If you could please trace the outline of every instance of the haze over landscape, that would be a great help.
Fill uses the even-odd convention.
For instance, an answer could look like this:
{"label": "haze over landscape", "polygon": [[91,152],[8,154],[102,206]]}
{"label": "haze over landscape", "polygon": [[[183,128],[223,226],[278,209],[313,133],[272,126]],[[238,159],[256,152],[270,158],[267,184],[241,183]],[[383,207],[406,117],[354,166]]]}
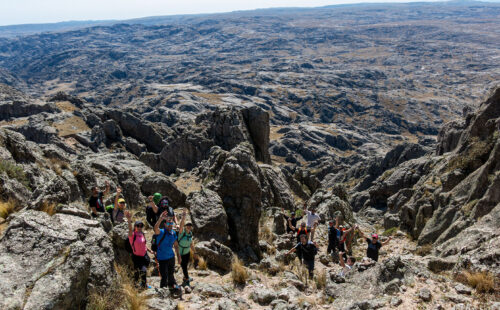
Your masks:
{"label": "haze over landscape", "polygon": [[[338,4],[331,1],[185,1],[174,5],[161,1],[33,1],[0,2],[0,44],[0,309],[500,309],[500,3],[472,1]],[[138,289],[128,268],[138,270],[136,258],[132,262],[125,216],[116,216],[123,207],[131,212],[132,222],[142,221],[148,247],[154,232],[149,206],[156,192],[166,197],[180,220],[183,209],[193,226],[195,256],[189,266],[191,284],[179,267],[174,273],[181,290],[164,289],[154,262],[147,269],[148,288]],[[288,234],[290,212],[301,215],[307,210],[315,210],[319,219],[313,235],[319,252],[313,256],[314,272],[310,279],[297,253],[288,252],[297,245],[297,233]],[[101,201],[109,212],[97,213],[92,208],[93,186],[112,192]],[[343,226],[342,241],[332,241],[330,222]],[[345,268],[340,243],[357,263]],[[370,256],[371,241],[380,238],[376,259]]]}

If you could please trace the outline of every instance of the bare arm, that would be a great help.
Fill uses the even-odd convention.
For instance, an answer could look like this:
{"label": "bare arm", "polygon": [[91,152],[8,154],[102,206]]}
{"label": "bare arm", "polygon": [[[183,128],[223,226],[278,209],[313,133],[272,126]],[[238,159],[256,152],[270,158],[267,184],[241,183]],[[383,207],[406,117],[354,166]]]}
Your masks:
{"label": "bare arm", "polygon": [[358,228],[358,231],[360,235],[364,240],[366,237],[362,231]]}
{"label": "bare arm", "polygon": [[291,230],[295,231],[295,226],[294,228],[291,222],[291,220],[292,219],[288,218],[288,224]]}
{"label": "bare arm", "polygon": [[153,196],[152,196],[147,197],[149,198],[149,205],[153,208],[151,209],[155,212],[153,213],[156,213],[158,212],[158,208],[154,202],[153,200]]}
{"label": "bare arm", "polygon": [[120,187],[117,188],[115,199],[114,202],[114,208],[118,208],[118,202],[120,195],[122,191]]}
{"label": "bare arm", "polygon": [[392,239],[392,236],[391,236],[388,238],[389,239],[384,242],[381,242],[382,246],[384,246],[389,243]]}
{"label": "bare arm", "polygon": [[345,269],[345,264],[343,256],[344,252],[339,252],[339,263],[343,269],[344,267]]}
{"label": "bare arm", "polygon": [[184,228],[186,217],[186,209],[183,209],[182,217],[179,229],[179,233],[182,233]]}
{"label": "bare arm", "polygon": [[159,235],[160,233],[160,228],[159,228],[162,221],[166,218],[167,214],[167,212],[163,212],[160,216],[160,217],[156,223],[154,227],[154,231],[155,235]]}
{"label": "bare arm", "polygon": [[129,211],[125,211],[125,217],[127,218],[128,226],[128,237],[133,236],[133,227],[131,221],[131,215]]}
{"label": "bare arm", "polygon": [[296,247],[293,248],[286,253],[286,255],[288,255],[295,252],[296,251]]}
{"label": "bare arm", "polygon": [[110,185],[108,181],[105,181],[106,188],[105,189],[103,193],[103,194],[105,197],[108,193],[109,195],[110,189]]}
{"label": "bare arm", "polygon": [[179,265],[181,262],[181,258],[179,250],[179,246],[177,241],[175,241],[173,247],[174,245],[174,248],[177,258]]}
{"label": "bare arm", "polygon": [[336,220],[335,225],[335,227],[338,231],[339,227],[339,218],[337,215],[335,222]]}

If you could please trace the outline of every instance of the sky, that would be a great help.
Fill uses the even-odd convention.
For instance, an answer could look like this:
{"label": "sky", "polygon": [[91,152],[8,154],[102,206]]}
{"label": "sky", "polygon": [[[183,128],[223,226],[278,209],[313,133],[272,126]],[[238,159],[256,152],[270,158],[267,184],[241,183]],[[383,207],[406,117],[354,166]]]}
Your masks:
{"label": "sky", "polygon": [[151,16],[185,14],[228,12],[238,10],[248,10],[260,8],[281,7],[312,7],[346,3],[369,2],[407,2],[412,1],[390,0],[249,0],[149,0],[0,0],[0,25],[6,25],[36,23],[46,23],[79,20],[108,20],[112,19],[119,20]]}

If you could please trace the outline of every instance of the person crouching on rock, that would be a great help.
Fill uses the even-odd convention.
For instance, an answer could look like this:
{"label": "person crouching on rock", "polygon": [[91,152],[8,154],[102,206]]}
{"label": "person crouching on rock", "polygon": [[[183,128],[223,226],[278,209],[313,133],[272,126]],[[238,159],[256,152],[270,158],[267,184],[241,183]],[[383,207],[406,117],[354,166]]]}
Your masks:
{"label": "person crouching on rock", "polygon": [[300,235],[300,242],[293,248],[285,254],[288,255],[293,252],[297,252],[297,256],[301,259],[303,264],[305,264],[309,272],[309,277],[312,278],[314,270],[314,262],[315,256],[318,251],[316,243],[309,241],[306,235]]}
{"label": "person crouching on rock", "polygon": [[368,245],[366,253],[366,257],[370,258],[376,262],[378,261],[379,253],[380,248],[385,245],[389,243],[392,239],[392,237],[389,237],[386,241],[381,243],[378,239],[378,235],[376,234],[372,234],[371,237],[373,238],[366,238],[362,231],[358,229],[359,232],[361,237],[365,239]]}
{"label": "person crouching on rock", "polygon": [[347,257],[347,261],[345,263],[344,261],[344,257],[342,257],[346,254],[343,252],[339,252],[339,262],[342,269],[339,275],[343,277],[351,270],[356,260],[353,256],[351,256]]}
{"label": "person crouching on rock", "polygon": [[[157,250],[156,254],[159,262],[159,269],[161,277],[160,287],[162,288],[167,286],[172,291],[178,291],[179,289],[174,278],[175,264],[175,257],[176,255],[179,265],[181,261],[177,238],[177,234],[173,228],[174,225],[173,218],[168,216],[168,212],[164,211],[161,215],[154,227],[155,238]],[[160,229],[159,227],[165,219],[165,229]]]}
{"label": "person crouching on rock", "polygon": [[188,265],[190,260],[191,252],[195,257],[195,251],[194,244],[192,240],[193,239],[192,228],[192,223],[188,222],[185,225],[186,217],[186,211],[184,208],[182,215],[179,232],[178,242],[180,250],[181,261],[181,265],[184,277],[182,286],[189,286],[192,280],[189,276],[188,271]]}
{"label": "person crouching on rock", "polygon": [[103,200],[104,196],[108,194],[110,190],[110,185],[108,181],[105,182],[106,186],[106,187],[104,191],[99,191],[99,187],[95,186],[91,188],[92,194],[92,195],[89,199],[89,206],[91,210],[91,214],[94,218],[98,216],[98,212],[100,213],[105,212],[105,209]]}
{"label": "person crouching on rock", "polygon": [[137,220],[132,228],[131,215],[128,211],[125,211],[125,216],[127,220],[128,224],[128,237],[132,250],[132,259],[134,266],[134,278],[136,283],[139,283],[139,277],[141,281],[140,286],[144,289],[146,288],[147,276],[147,268],[150,262],[150,258],[147,254],[148,251],[152,252],[147,248],[146,239],[143,230],[144,224]]}

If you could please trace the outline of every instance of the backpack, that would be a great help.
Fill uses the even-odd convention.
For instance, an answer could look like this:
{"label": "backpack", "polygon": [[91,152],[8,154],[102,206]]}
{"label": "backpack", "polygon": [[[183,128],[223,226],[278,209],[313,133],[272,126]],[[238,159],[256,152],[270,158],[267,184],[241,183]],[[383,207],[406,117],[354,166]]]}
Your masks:
{"label": "backpack", "polygon": [[151,249],[153,252],[157,252],[158,249],[161,244],[166,236],[166,232],[165,231],[162,237],[158,243],[158,245],[156,241],[157,235],[153,235],[151,247]]}

